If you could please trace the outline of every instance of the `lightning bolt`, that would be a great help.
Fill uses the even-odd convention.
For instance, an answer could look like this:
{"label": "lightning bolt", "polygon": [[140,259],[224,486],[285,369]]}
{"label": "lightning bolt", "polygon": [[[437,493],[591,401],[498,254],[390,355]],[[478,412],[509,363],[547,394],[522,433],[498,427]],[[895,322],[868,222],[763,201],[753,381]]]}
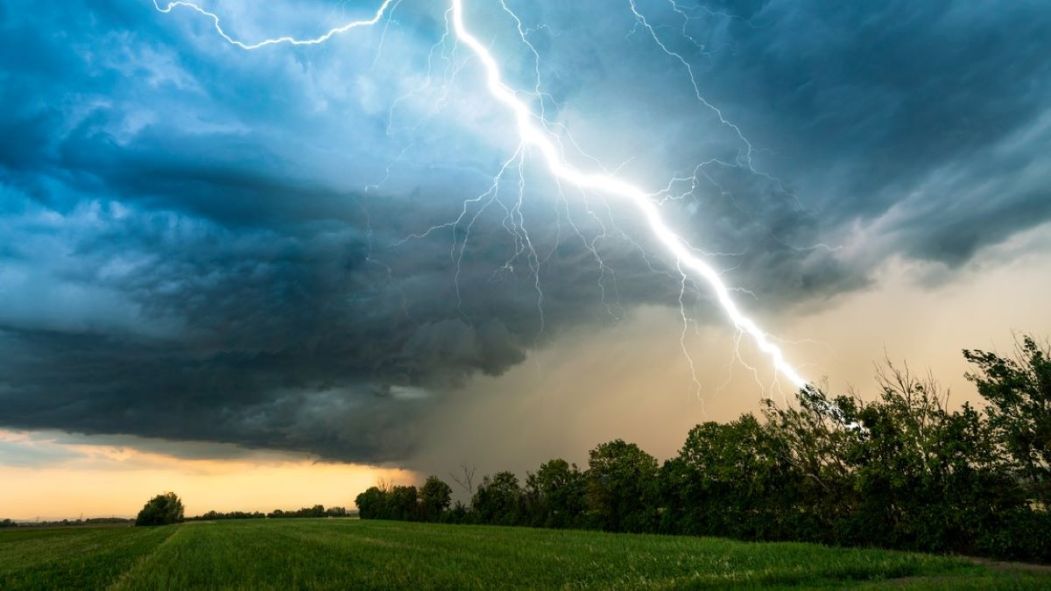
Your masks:
{"label": "lightning bolt", "polygon": [[194,11],[211,20],[217,33],[227,42],[244,50],[254,50],[273,45],[286,44],[298,46],[317,45],[325,43],[333,37],[358,28],[370,27],[382,20],[385,14],[398,4],[401,0],[384,0],[371,18],[347,22],[339,27],[333,28],[321,35],[313,38],[302,39],[286,36],[266,39],[255,43],[246,43],[231,36],[222,28],[220,17],[215,13],[206,10],[192,2],[180,0],[170,2],[162,7],[158,2],[154,0],[154,6],[160,13],[169,13],[176,8],[183,7]]}
{"label": "lightning bolt", "polygon": [[[521,156],[522,149],[529,148],[539,155],[548,172],[560,183],[565,183],[583,191],[591,191],[619,199],[634,208],[673,260],[686,286],[687,272],[705,283],[730,321],[741,334],[747,334],[753,341],[757,349],[766,355],[777,373],[797,388],[807,388],[807,382],[787,360],[782,351],[756,323],[744,313],[731,296],[731,290],[712,266],[695,254],[695,250],[669,227],[660,214],[658,198],[662,192],[650,193],[610,173],[583,171],[569,163],[562,155],[558,141],[547,128],[544,118],[533,111],[504,80],[500,65],[483,43],[471,32],[465,21],[463,0],[451,0],[447,14],[456,40],[471,51],[484,71],[487,90],[491,98],[509,113],[515,121],[520,142],[518,152],[505,166]],[[210,19],[216,31],[226,42],[247,51],[282,44],[297,46],[323,44],[335,36],[357,29],[377,25],[401,0],[384,0],[369,18],[350,21],[313,38],[296,38],[287,35],[249,43],[234,38],[224,30],[219,16],[190,1],[178,0],[163,5],[153,0],[155,8],[162,13],[169,13],[177,7],[184,7]],[[665,52],[683,61],[699,99],[719,114],[721,121],[735,130],[748,147],[744,158],[750,165],[751,148],[737,127],[722,118],[722,113],[701,97],[688,63],[661,43],[652,28],[632,1],[630,6],[638,22],[651,33]],[[534,252],[531,257],[531,265],[536,261]]]}

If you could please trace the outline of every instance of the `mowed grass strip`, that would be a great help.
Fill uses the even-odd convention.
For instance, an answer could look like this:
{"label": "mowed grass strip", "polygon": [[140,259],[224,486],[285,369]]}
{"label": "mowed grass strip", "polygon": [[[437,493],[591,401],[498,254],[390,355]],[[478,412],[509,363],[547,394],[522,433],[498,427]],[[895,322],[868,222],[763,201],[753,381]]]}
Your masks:
{"label": "mowed grass strip", "polygon": [[962,560],[919,554],[866,549],[844,549],[792,543],[746,543],[720,539],[475,526],[457,526],[344,519],[289,519],[201,522],[161,528],[70,529],[4,532],[0,537],[0,589],[393,589],[702,589],[725,588],[904,588],[927,589],[988,588],[1051,588],[1051,576],[1038,573],[992,569]]}

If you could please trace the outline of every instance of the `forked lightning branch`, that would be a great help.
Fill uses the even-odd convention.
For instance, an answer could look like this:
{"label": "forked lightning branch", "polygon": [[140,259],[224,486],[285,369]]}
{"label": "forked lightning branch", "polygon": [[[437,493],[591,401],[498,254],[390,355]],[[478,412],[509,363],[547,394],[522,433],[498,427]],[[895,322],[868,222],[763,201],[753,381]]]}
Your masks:
{"label": "forked lightning branch", "polygon": [[[654,193],[647,192],[623,179],[608,174],[578,169],[565,159],[541,116],[532,110],[504,80],[499,62],[471,31],[465,19],[463,0],[450,0],[448,19],[455,39],[472,53],[484,71],[487,93],[514,119],[519,137],[519,149],[528,149],[539,155],[552,176],[577,188],[620,200],[627,206],[635,208],[645,221],[655,238],[665,249],[671,264],[682,273],[704,281],[735,328],[750,337],[758,349],[767,356],[776,372],[797,388],[804,388],[808,383],[787,360],[782,351],[770,338],[738,305],[730,295],[730,290],[714,267],[698,256],[686,241],[669,227],[662,217]],[[154,0],[156,9],[166,14],[179,7],[190,9],[211,20],[218,35],[227,42],[244,50],[254,50],[276,45],[319,45],[343,33],[376,25],[397,5],[399,0],[385,0],[369,18],[350,21],[312,38],[284,36],[249,42],[237,39],[226,32],[219,16],[191,2],[177,1],[162,5]]]}

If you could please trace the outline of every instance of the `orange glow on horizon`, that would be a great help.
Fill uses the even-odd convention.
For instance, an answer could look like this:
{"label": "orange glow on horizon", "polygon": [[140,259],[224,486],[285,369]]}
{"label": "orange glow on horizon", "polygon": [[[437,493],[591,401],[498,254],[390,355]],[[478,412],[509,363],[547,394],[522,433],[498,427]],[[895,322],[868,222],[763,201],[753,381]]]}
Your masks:
{"label": "orange glow on horizon", "polygon": [[354,497],[363,490],[378,483],[408,483],[417,481],[416,474],[405,469],[323,462],[301,455],[258,452],[235,458],[188,459],[124,446],[56,442],[31,433],[0,430],[0,443],[32,453],[68,454],[60,459],[21,465],[0,465],[0,517],[21,520],[46,520],[83,517],[134,516],[149,497],[168,490],[175,491],[183,500],[188,516],[210,511],[293,509],[316,504],[354,508]]}

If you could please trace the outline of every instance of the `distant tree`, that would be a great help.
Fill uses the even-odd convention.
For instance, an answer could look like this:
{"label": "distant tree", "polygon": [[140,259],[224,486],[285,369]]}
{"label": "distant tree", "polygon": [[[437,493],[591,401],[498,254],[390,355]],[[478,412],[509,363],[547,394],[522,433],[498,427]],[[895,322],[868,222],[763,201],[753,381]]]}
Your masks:
{"label": "distant tree", "polygon": [[964,350],[964,357],[977,368],[977,373],[968,373],[966,377],[976,385],[981,396],[989,403],[986,412],[997,437],[1005,446],[1020,477],[1024,479],[1033,498],[1046,508],[1051,508],[1051,353],[1046,346],[1042,347],[1030,336],[1025,336],[1018,345],[1014,359],[979,350]]}
{"label": "distant tree", "polygon": [[443,513],[450,507],[452,489],[448,484],[436,476],[429,476],[419,492],[421,519],[425,521],[439,521]]}
{"label": "distant tree", "polygon": [[634,532],[655,531],[657,522],[658,469],[657,460],[634,444],[619,439],[601,444],[589,452],[589,464],[586,493],[589,510],[593,512],[601,528],[611,531],[629,531]]}
{"label": "distant tree", "polygon": [[355,502],[361,519],[384,519],[389,518],[389,513],[387,508],[388,502],[388,492],[378,487],[374,486],[365,490],[356,497]]}
{"label": "distant tree", "polygon": [[16,527],[17,523],[10,519],[6,518],[1,520],[0,521],[0,528],[9,528]]}
{"label": "distant tree", "polygon": [[389,519],[404,520],[417,520],[419,515],[418,500],[418,492],[416,486],[399,486],[392,487],[388,494],[387,510]]}
{"label": "distant tree", "polygon": [[261,519],[267,516],[260,512],[255,512],[233,511],[224,513],[212,510],[198,516],[185,518],[188,520],[202,520],[206,521],[240,519]]}
{"label": "distant tree", "polygon": [[124,524],[133,523],[132,519],[116,517],[100,517],[96,518],[91,518],[83,519],[83,524]]}
{"label": "distant tree", "polygon": [[448,523],[462,524],[471,522],[471,514],[466,506],[460,501],[456,501],[450,510],[444,513],[442,517],[442,521]]}
{"label": "distant tree", "polygon": [[553,459],[541,465],[537,472],[528,474],[525,487],[526,512],[529,516],[529,523],[534,526],[560,528],[571,527],[582,524],[586,508],[586,480],[575,464],[570,464],[562,459]]}
{"label": "distant tree", "polygon": [[514,525],[519,523],[522,500],[522,491],[518,479],[512,472],[497,472],[493,477],[486,476],[478,486],[472,499],[472,508],[477,514],[479,520],[484,523],[507,525]]}
{"label": "distant tree", "polygon": [[147,502],[139,513],[135,521],[136,526],[150,526],[171,524],[183,521],[184,515],[184,507],[178,496],[171,491],[154,497]]}
{"label": "distant tree", "polygon": [[287,518],[319,518],[329,516],[341,516],[346,514],[346,509],[341,507],[334,507],[326,509],[323,505],[318,504],[311,507],[305,507],[295,510],[287,510],[276,509],[265,516],[272,519]]}

